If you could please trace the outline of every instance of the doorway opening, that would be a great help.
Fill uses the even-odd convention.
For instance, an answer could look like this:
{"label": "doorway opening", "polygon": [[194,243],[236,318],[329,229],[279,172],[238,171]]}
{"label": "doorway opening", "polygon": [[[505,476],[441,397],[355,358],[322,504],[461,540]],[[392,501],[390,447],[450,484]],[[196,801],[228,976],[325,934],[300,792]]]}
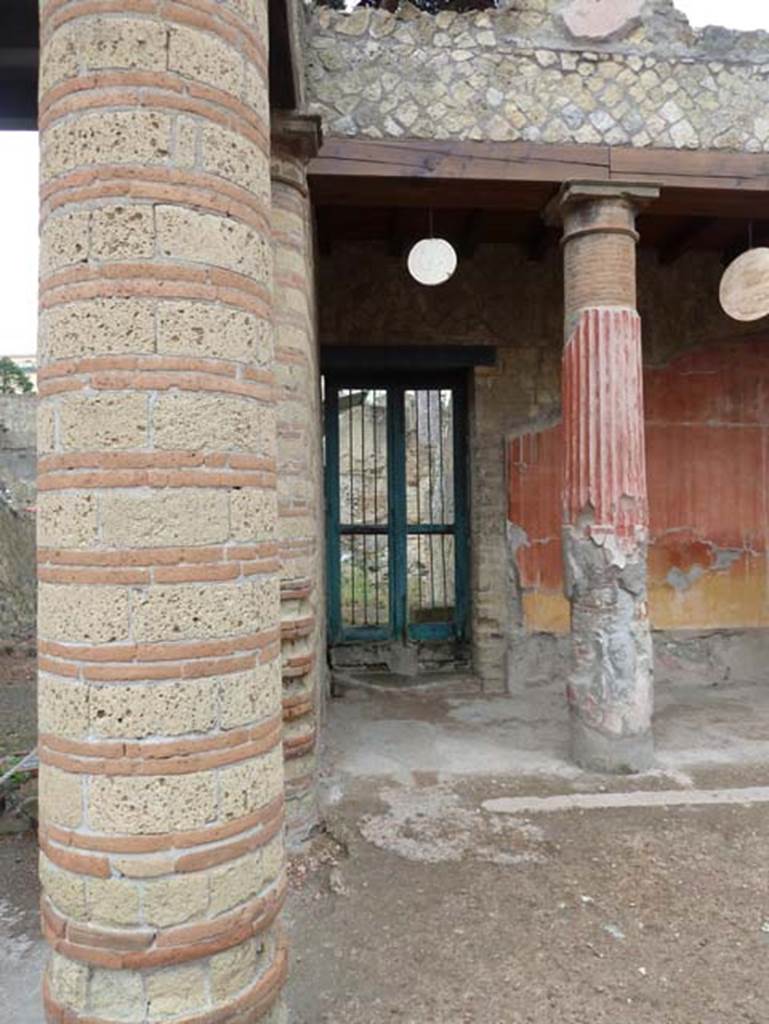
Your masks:
{"label": "doorway opening", "polygon": [[409,676],[421,669],[465,665],[469,609],[469,573],[466,385],[463,373],[411,373],[407,375],[362,370],[329,372],[325,379],[325,444],[329,642],[334,666],[379,667]]}

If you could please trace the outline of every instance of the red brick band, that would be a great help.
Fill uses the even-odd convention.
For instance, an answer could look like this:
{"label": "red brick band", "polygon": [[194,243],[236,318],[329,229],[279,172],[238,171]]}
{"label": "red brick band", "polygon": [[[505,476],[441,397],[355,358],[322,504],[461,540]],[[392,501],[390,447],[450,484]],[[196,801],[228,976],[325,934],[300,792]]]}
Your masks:
{"label": "red brick band", "polygon": [[[288,346],[281,346],[276,351],[276,362],[285,365],[297,365],[309,368],[310,362],[308,355],[304,351]],[[284,322],[284,317],[281,313],[281,322]]]}
{"label": "red brick band", "polygon": [[281,626],[281,638],[284,640],[295,640],[307,637],[312,634],[316,623],[315,615],[311,614],[302,618],[287,618],[282,621]]}
{"label": "red brick band", "polygon": [[[288,961],[285,939],[280,936],[274,960],[264,973],[243,993],[223,1007],[190,1016],[177,1017],[174,1024],[252,1024],[270,1010],[278,996],[286,980]],[[43,983],[43,995],[47,1024],[114,1024],[114,1020],[76,1014],[60,1004],[52,997],[47,977]]]}
{"label": "red brick band", "polygon": [[42,102],[38,128],[45,130],[64,118],[105,108],[147,109],[192,115],[216,124],[247,139],[264,152],[267,147],[265,126],[255,111],[233,94],[175,73],[130,71],[97,72],[67,80],[49,90]]}
{"label": "red brick band", "polygon": [[45,895],[41,900],[42,932],[54,950],[70,959],[111,969],[143,969],[174,965],[216,954],[240,944],[268,929],[282,909],[287,889],[285,874],[266,893],[231,911],[213,919],[162,929],[107,929],[71,920],[58,913]]}
{"label": "red brick band", "polygon": [[192,565],[218,563],[233,561],[246,564],[262,559],[272,561],[278,555],[277,546],[272,542],[254,545],[231,545],[211,547],[173,547],[122,549],[84,550],[40,547],[37,552],[38,562],[47,565],[60,565],[90,567],[165,566],[172,568],[185,568]]}
{"label": "red brick band", "polygon": [[38,649],[43,653],[72,660],[91,662],[143,662],[174,661],[187,658],[224,656],[243,651],[261,651],[273,645],[279,636],[278,629],[267,629],[260,632],[210,640],[179,641],[162,641],[142,643],[123,643],[88,645],[41,639]]}
{"label": "red brick band", "polygon": [[283,578],[280,583],[281,601],[285,602],[305,600],[309,598],[314,588],[313,580],[306,578]]}
{"label": "red brick band", "polygon": [[246,472],[223,469],[218,471],[205,469],[171,470],[150,469],[146,470],[103,471],[97,470],[78,472],[47,473],[39,474],[37,486],[39,491],[54,491],[76,489],[86,490],[137,487],[163,488],[188,487],[211,488],[250,488],[275,491],[275,474]]}
{"label": "red brick band", "polygon": [[296,655],[284,659],[283,663],[282,672],[284,679],[293,679],[297,677],[305,676],[311,672],[315,664],[317,654],[313,651],[307,654]]}
{"label": "red brick band", "polygon": [[104,355],[90,356],[79,359],[71,358],[51,360],[38,371],[38,382],[76,375],[123,373],[130,371],[142,373],[197,374],[202,376],[236,380],[244,378],[255,383],[274,385],[274,373],[265,369],[256,369],[244,362],[207,357],[190,357],[161,355],[149,353],[130,355]]}
{"label": "red brick band", "polygon": [[314,694],[303,694],[295,696],[283,698],[283,722],[290,722],[310,714],[314,711],[315,701]]}
{"label": "red brick band", "polygon": [[[113,286],[118,287],[123,282],[161,285],[159,294],[164,295],[167,291],[176,296],[175,286],[186,284],[202,286],[210,285],[237,291],[264,304],[260,309],[266,315],[269,301],[269,284],[257,282],[246,274],[215,267],[203,269],[195,266],[189,266],[177,259],[170,258],[166,261],[156,262],[148,261],[79,266],[56,272],[41,282],[40,291],[41,308],[46,308],[56,303],[56,295],[73,291],[75,286],[96,285],[103,289],[109,282],[110,288],[103,295],[107,297],[116,295]],[[199,290],[193,293],[195,297],[202,297]]]}
{"label": "red brick band", "polygon": [[[52,214],[62,207],[118,199],[124,201],[129,198],[135,206],[141,206],[143,201],[148,205],[165,205],[191,207],[242,223],[261,232],[267,231],[264,203],[244,200],[245,191],[239,194],[235,186],[227,186],[225,179],[200,175],[201,180],[191,173],[174,172],[173,177],[180,180],[156,183],[152,179],[160,176],[161,172],[153,172],[153,168],[143,168],[141,181],[136,171],[132,177],[127,169],[111,174],[108,181],[100,181],[86,188],[74,188],[58,179],[54,181],[59,187],[46,205],[46,214]],[[165,171],[163,176],[168,179],[173,172]]]}
{"label": "red brick band", "polygon": [[163,451],[136,450],[132,451],[82,451],[40,455],[39,468],[44,473],[80,469],[116,470],[121,469],[231,468],[237,470],[252,470],[275,474],[277,469],[276,460],[270,457],[240,452],[203,452],[199,450]]}
{"label": "red brick band", "polygon": [[315,783],[315,776],[311,771],[310,773],[289,779],[286,779],[285,785],[286,799],[291,800],[303,795],[309,791]]}
{"label": "red brick band", "polygon": [[49,0],[46,4],[42,38],[43,43],[60,27],[69,21],[96,15],[113,13],[123,15],[135,13],[160,16],[165,22],[181,24],[211,32],[225,39],[238,50],[242,50],[265,75],[267,66],[266,52],[263,40],[246,19],[227,8],[208,0],[124,0]]}
{"label": "red brick band", "polygon": [[60,207],[76,202],[93,201],[117,195],[138,198],[164,197],[167,189],[173,188],[174,203],[179,204],[180,196],[201,197],[213,197],[216,204],[223,204],[225,198],[236,205],[251,210],[255,216],[269,217],[267,200],[233,181],[209,171],[151,166],[134,167],[122,164],[100,164],[94,167],[66,172],[41,186],[41,200],[45,211],[51,213]]}
{"label": "red brick band", "polygon": [[151,776],[189,773],[209,770],[262,756],[275,749],[281,743],[282,727],[280,716],[265,723],[243,730],[237,730],[237,737],[225,732],[200,739],[183,738],[178,740],[137,742],[95,741],[79,743],[44,734],[39,737],[38,749],[40,762],[74,774],[120,775],[146,775]]}
{"label": "red brick band", "polygon": [[70,584],[117,585],[149,585],[155,583],[198,582],[219,582],[275,573],[281,565],[277,558],[244,562],[230,561],[223,564],[213,565],[209,564],[157,567],[149,569],[130,569],[115,567],[92,568],[84,567],[49,567],[39,563],[37,576],[39,582]]}
{"label": "red brick band", "polygon": [[63,867],[68,868],[61,858],[71,853],[80,858],[93,858],[93,863],[87,864],[83,873],[106,877],[111,873],[105,854],[140,854],[169,852],[178,854],[170,870],[186,873],[229,861],[264,845],[277,835],[282,827],[284,806],[283,797],[279,796],[259,810],[228,822],[211,825],[204,828],[177,832],[167,832],[148,835],[99,834],[82,832],[47,823],[40,828],[40,845],[48,858]]}
{"label": "red brick band", "polygon": [[[187,268],[182,268],[185,272],[183,279],[174,279],[169,262],[168,275],[164,280],[159,273],[146,280],[135,278],[105,281],[95,278],[82,284],[58,287],[40,298],[41,309],[45,310],[69,303],[97,298],[127,298],[181,300],[216,302],[251,313],[260,318],[269,320],[269,313],[263,301],[229,284],[225,287],[217,283],[219,271],[191,271]],[[199,279],[190,280],[191,274]]]}
{"label": "red brick band", "polygon": [[309,753],[313,750],[316,744],[316,729],[314,726],[310,734],[300,736],[284,738],[284,753],[286,760],[297,758]]}
{"label": "red brick band", "polygon": [[273,404],[272,387],[255,383],[226,379],[220,375],[199,372],[163,371],[153,369],[94,372],[88,375],[54,375],[50,373],[39,383],[38,390],[42,397],[90,388],[95,390],[122,391],[166,391],[172,389],[205,393],[226,394]]}
{"label": "red brick band", "polygon": [[39,669],[56,675],[83,679],[87,681],[122,683],[163,680],[203,678],[245,671],[255,668],[259,664],[268,664],[279,656],[279,643],[261,649],[260,653],[237,656],[210,658],[197,657],[193,660],[172,662],[118,663],[81,663],[52,658],[41,654],[38,660]]}

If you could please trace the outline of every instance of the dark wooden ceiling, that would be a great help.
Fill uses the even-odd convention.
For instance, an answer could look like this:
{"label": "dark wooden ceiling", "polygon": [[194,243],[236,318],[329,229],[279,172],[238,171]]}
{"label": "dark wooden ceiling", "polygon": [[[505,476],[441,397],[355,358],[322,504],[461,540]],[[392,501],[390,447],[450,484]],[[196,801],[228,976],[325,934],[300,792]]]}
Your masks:
{"label": "dark wooden ceiling", "polygon": [[[559,230],[547,224],[542,214],[557,189],[550,188],[539,209],[490,209],[472,205],[472,196],[465,195],[463,206],[440,207],[428,202],[423,206],[378,205],[372,206],[326,204],[320,198],[316,203],[318,238],[322,254],[330,251],[335,243],[372,241],[386,244],[392,255],[401,255],[411,244],[430,233],[431,227],[435,235],[449,239],[465,258],[471,258],[481,243],[512,243],[525,246],[531,259],[540,259],[558,242]],[[693,248],[720,252],[726,261],[748,246],[751,236],[754,245],[769,244],[769,218],[757,219],[743,215],[732,216],[676,214],[669,211],[661,213],[644,212],[638,219],[641,246],[657,249],[662,263],[673,262]]]}
{"label": "dark wooden ceiling", "polygon": [[540,258],[558,241],[558,229],[546,225],[545,212],[564,181],[587,180],[611,185],[626,182],[659,184],[660,195],[637,220],[642,244],[655,249],[663,262],[673,262],[692,248],[720,252],[726,260],[750,244],[769,244],[769,155],[619,149],[595,146],[548,146],[523,143],[478,143],[423,140],[373,141],[329,138],[310,167],[310,182],[317,215],[320,246],[325,252],[341,241],[384,241],[395,254],[429,232],[431,210],[434,233],[448,238],[468,257],[482,243],[515,243],[527,247],[532,259]]}

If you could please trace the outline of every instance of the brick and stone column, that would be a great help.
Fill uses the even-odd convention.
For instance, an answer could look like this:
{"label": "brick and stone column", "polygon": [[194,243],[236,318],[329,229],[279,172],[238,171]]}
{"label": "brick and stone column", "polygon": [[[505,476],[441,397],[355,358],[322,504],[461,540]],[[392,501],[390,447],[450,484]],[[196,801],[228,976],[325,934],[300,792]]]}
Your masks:
{"label": "brick and stone column", "polygon": [[636,307],[636,210],[658,194],[654,187],[572,184],[562,190],[559,207],[564,226],[565,338],[562,378],[565,450],[563,485],[563,546],[566,592],[571,604],[571,663],[568,687],[574,760],[585,769],[614,772],[648,769],[653,760],[652,714],[653,706],[652,652],[646,599],[647,501],[645,470],[642,382],[641,323]]}
{"label": "brick and stone column", "polygon": [[42,6],[41,129],[41,264],[39,474],[40,829],[43,931],[53,950],[43,987],[49,1024],[133,1024],[171,1019],[177,1024],[239,1024],[281,1021],[286,952],[277,921],[285,890],[276,472],[276,428],[271,313],[272,264],[265,1],[261,0],[132,0],[49,0]]}
{"label": "brick and stone column", "polygon": [[275,273],[273,299],[276,357],[278,439],[278,529],[281,575],[283,711],[288,836],[302,839],[316,822],[316,746],[324,664],[322,540],[324,509],[322,482],[320,385],[316,320],[313,227],[305,164],[318,150],[321,129],[317,118],[278,114],[272,125],[272,194]]}

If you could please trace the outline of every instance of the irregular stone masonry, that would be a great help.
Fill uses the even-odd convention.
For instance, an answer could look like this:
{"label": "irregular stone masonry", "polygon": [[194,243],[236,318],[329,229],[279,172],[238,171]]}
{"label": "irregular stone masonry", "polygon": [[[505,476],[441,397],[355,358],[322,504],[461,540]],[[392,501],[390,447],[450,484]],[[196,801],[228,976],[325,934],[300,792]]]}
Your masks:
{"label": "irregular stone masonry", "polygon": [[40,829],[44,933],[55,950],[45,980],[46,1019],[57,1024],[161,1021],[170,1018],[182,1024],[238,1024],[284,1020],[279,996],[286,968],[285,944],[276,922],[284,896],[283,787],[274,361],[271,322],[272,254],[266,66],[266,5],[260,0],[119,0],[50,0],[42,7],[41,132],[41,262],[39,482]]}
{"label": "irregular stone masonry", "polygon": [[581,21],[570,17],[573,0],[518,0],[507,9],[460,14],[445,11],[433,16],[403,2],[396,13],[360,7],[348,14],[317,6],[307,35],[306,72],[309,108],[322,115],[327,133],[382,138],[399,137],[598,144],[757,151],[769,151],[769,36],[766,32],[740,33],[714,28],[695,33],[669,0],[645,5],[639,17],[627,17],[618,30],[609,17],[605,35],[589,39],[571,34],[567,24],[578,30]]}
{"label": "irregular stone masonry", "polygon": [[[311,210],[305,172],[306,156],[299,143],[280,133],[279,123],[273,129],[272,182],[275,269],[274,312],[278,401],[278,527],[281,575],[283,710],[285,729],[287,822],[290,834],[305,835],[316,821],[315,789],[316,749],[322,686],[322,661],[318,655],[322,642],[322,524],[317,511],[323,507],[321,470],[319,373],[314,302],[314,276]],[[317,135],[317,126],[306,120],[305,126]]]}

